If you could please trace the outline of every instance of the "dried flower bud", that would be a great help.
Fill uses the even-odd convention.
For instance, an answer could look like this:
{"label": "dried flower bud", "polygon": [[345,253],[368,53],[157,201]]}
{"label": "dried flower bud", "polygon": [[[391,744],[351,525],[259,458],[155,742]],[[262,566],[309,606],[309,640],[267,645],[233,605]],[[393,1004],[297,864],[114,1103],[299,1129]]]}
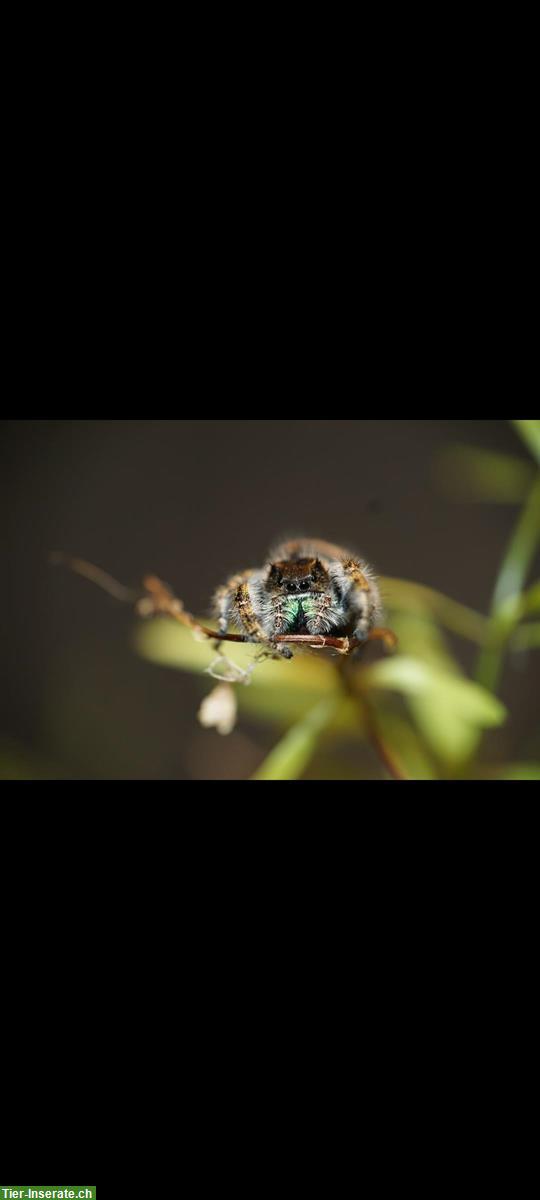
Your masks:
{"label": "dried flower bud", "polygon": [[200,723],[206,728],[215,728],[222,735],[230,734],[235,726],[237,714],[237,702],[233,687],[227,683],[220,683],[205,697],[200,706],[198,716]]}

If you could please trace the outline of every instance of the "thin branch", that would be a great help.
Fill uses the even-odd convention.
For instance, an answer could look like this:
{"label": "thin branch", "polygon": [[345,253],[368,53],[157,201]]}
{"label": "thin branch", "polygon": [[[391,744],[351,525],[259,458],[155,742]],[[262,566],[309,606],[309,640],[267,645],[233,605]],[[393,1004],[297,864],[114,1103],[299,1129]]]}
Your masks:
{"label": "thin branch", "polygon": [[[224,641],[242,643],[251,642],[245,635],[223,634],[201,624],[185,610],[183,604],[157,576],[149,575],[144,578],[142,592],[125,587],[101,569],[81,559],[72,557],[61,552],[55,552],[50,555],[51,563],[64,565],[95,584],[118,600],[135,604],[135,612],[140,616],[146,618],[158,615],[168,616],[198,634],[219,642]],[[329,647],[338,650],[342,656],[339,673],[342,685],[347,695],[352,697],[357,705],[364,729],[384,768],[394,780],[409,778],[396,761],[378,729],[374,713],[365,695],[359,693],[353,685],[349,657],[353,651],[367,643],[355,638],[306,635],[277,635],[272,642],[307,645],[315,649]],[[396,635],[390,629],[376,628],[369,633],[367,641],[382,641],[387,649],[393,649],[397,643]]]}
{"label": "thin branch", "polygon": [[[251,639],[245,635],[225,634],[200,624],[192,615],[186,612],[181,601],[177,599],[166,585],[155,576],[147,576],[143,581],[146,594],[136,605],[137,614],[144,617],[155,615],[168,615],[194,631],[214,640],[245,643],[251,643]],[[272,643],[302,644],[315,648],[331,647],[344,654],[348,654],[358,647],[365,645],[365,641],[354,638],[339,638],[323,635],[289,634],[291,635],[277,635],[272,639]],[[392,631],[385,629],[373,629],[366,640],[382,640],[388,648],[394,648],[397,640]]]}
{"label": "thin branch", "polygon": [[369,741],[383,766],[392,778],[398,780],[404,780],[410,778],[395,758],[378,727],[374,711],[364,692],[360,691],[355,687],[356,677],[351,671],[351,663],[343,658],[337,667],[341,685],[347,696],[352,699],[357,707],[360,721]]}
{"label": "thin branch", "polygon": [[88,579],[115,598],[123,602],[134,602],[137,598],[139,593],[121,584],[100,568],[81,559],[70,556],[62,552],[50,552],[49,557],[50,565],[64,565],[74,572]]}
{"label": "thin branch", "polygon": [[362,709],[369,740],[383,765],[393,779],[400,780],[408,779],[409,777],[395,758],[383,738],[377,725],[373,710],[365,697],[356,697]]}
{"label": "thin branch", "polygon": [[520,609],[524,600],[521,595],[540,539],[540,474],[538,474],[515,527],[501,564],[493,595],[490,614],[491,620],[490,633],[480,653],[475,674],[477,681],[490,691],[495,692],[503,669],[504,655],[520,616]]}
{"label": "thin branch", "polygon": [[[225,634],[201,624],[185,610],[183,604],[157,576],[149,575],[144,578],[142,594],[119,583],[101,569],[81,559],[71,557],[60,552],[50,554],[51,563],[62,564],[91,581],[117,599],[135,604],[136,615],[146,618],[158,615],[169,616],[194,632],[213,640],[253,644],[246,635]],[[365,645],[365,641],[354,638],[304,634],[278,635],[268,644],[281,643],[306,645],[315,649],[332,648],[344,655],[348,655],[358,648]],[[388,649],[393,649],[398,641],[395,635],[390,629],[376,628],[369,633],[367,641],[382,640]]]}

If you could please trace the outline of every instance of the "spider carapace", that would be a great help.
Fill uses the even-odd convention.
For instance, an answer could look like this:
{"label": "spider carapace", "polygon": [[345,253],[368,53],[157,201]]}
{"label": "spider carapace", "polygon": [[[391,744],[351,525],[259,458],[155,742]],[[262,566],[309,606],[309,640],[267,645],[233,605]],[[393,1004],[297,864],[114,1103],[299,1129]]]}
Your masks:
{"label": "spider carapace", "polygon": [[252,641],[271,644],[276,637],[291,634],[331,635],[335,637],[353,636],[364,642],[381,615],[381,603],[379,590],[374,572],[364,560],[344,548],[316,539],[298,539],[281,543],[274,548],[264,566],[246,570],[235,575],[214,594],[213,609],[219,621],[219,632],[225,634],[232,623]]}

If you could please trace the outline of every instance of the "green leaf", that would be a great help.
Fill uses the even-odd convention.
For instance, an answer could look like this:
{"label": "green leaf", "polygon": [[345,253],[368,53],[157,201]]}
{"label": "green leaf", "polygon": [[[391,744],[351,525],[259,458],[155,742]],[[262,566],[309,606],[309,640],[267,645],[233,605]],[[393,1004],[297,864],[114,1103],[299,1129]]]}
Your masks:
{"label": "green leaf", "polygon": [[405,695],[423,696],[435,703],[441,698],[458,710],[463,719],[480,728],[502,725],[507,715],[504,705],[481,686],[467,679],[436,669],[419,659],[402,656],[381,661],[365,669],[362,675],[362,685],[395,690]]}
{"label": "green leaf", "polygon": [[521,503],[525,498],[532,481],[533,469],[530,463],[518,458],[484,449],[463,445],[453,445],[446,448],[438,457],[435,466],[438,480],[453,497],[461,500],[502,503]]}
{"label": "green leaf", "polygon": [[432,588],[409,581],[383,576],[380,581],[383,600],[391,615],[391,622],[393,626],[393,614],[401,612],[433,616],[448,630],[476,643],[483,644],[489,625],[487,618]]}
{"label": "green leaf", "polygon": [[525,623],[517,628],[514,633],[511,640],[511,648],[517,650],[524,650],[540,648],[540,623]]}
{"label": "green leaf", "polygon": [[[452,697],[448,698],[446,692],[438,694],[437,703],[433,703],[432,692],[426,695],[410,695],[407,700],[415,722],[426,743],[442,762],[449,767],[457,766],[469,758],[479,738],[478,728],[463,718]],[[463,679],[463,674],[450,652],[441,630],[429,616],[421,617],[410,614],[402,614],[391,621],[397,636],[403,656],[417,658],[437,672]]]}
{"label": "green leaf", "polygon": [[463,718],[451,697],[440,691],[434,700],[432,692],[426,696],[410,696],[409,705],[417,725],[430,748],[444,765],[451,770],[459,767],[471,758],[480,740],[480,727]]}
{"label": "green leaf", "polygon": [[[285,687],[282,691],[268,690],[262,686],[251,686],[246,688],[238,687],[236,691],[240,711],[247,719],[273,724],[279,729],[286,729],[292,724],[302,719],[313,706],[314,701],[327,699],[340,694],[334,686],[333,690],[302,692],[294,690],[289,693]],[[352,700],[341,698],[333,714],[328,730],[333,734],[358,736],[361,731],[361,724],[356,706]]]}
{"label": "green leaf", "polygon": [[[199,674],[206,671],[217,655],[215,643],[206,637],[197,641],[192,631],[166,618],[154,618],[139,623],[135,630],[135,646],[141,656],[155,663]],[[266,659],[257,663],[253,672],[251,688],[263,682],[266,689],[300,691],[313,695],[313,690],[326,691],[334,675],[332,664],[315,650],[312,654],[296,652],[292,661]],[[260,647],[254,644],[222,643],[222,651],[226,658],[244,670],[250,670],[260,652]]]}
{"label": "green leaf", "polygon": [[520,616],[534,614],[540,612],[540,581],[536,581],[521,597]]}
{"label": "green leaf", "polygon": [[428,752],[424,739],[420,737],[417,731],[412,724],[401,716],[392,712],[378,712],[378,723],[385,742],[392,748],[392,752],[395,752],[409,779],[420,780],[429,780],[437,778],[437,772]]}
{"label": "green leaf", "polygon": [[453,674],[462,675],[461,671],[449,648],[445,635],[429,614],[422,615],[409,613],[396,614],[392,619],[392,628],[398,638],[398,643],[401,656],[418,658],[434,667]]}
{"label": "green leaf", "polygon": [[520,617],[523,598],[521,594],[537,548],[540,541],[540,475],[538,475],[520,515],[501,565],[495,587],[491,609],[492,616],[490,634],[480,654],[476,671],[476,677],[479,683],[493,691],[496,689],[501,672],[505,648]]}
{"label": "green leaf", "polygon": [[496,612],[507,597],[520,595],[540,539],[540,477],[538,477],[530,493],[516,526],[503,560],[495,588],[492,611]]}
{"label": "green leaf", "polygon": [[526,421],[518,420],[513,420],[511,423],[514,427],[521,438],[538,463],[540,464],[540,420],[530,420]]}
{"label": "green leaf", "polygon": [[365,671],[362,677],[362,686],[380,687],[401,692],[406,698],[416,724],[428,746],[448,769],[457,769],[472,756],[480,739],[480,730],[501,724],[507,715],[503,705],[488,692],[460,674],[456,664],[450,659],[450,666],[443,662],[430,661],[410,656],[400,656],[376,664]]}
{"label": "green leaf", "polygon": [[514,764],[508,764],[501,768],[497,772],[497,777],[509,780],[540,780],[540,764],[534,763],[516,763]]}
{"label": "green leaf", "polygon": [[[292,661],[273,661],[269,659],[256,663],[247,686],[237,685],[236,692],[240,710],[252,719],[272,723],[282,729],[300,720],[314,704],[338,692],[338,683],[334,657],[330,657],[329,652],[296,650]],[[166,618],[154,618],[137,624],[134,635],[136,649],[142,657],[158,665],[191,672],[205,681],[207,669],[216,658],[216,649],[212,640],[196,641],[193,632]],[[360,719],[353,701],[343,700],[335,710],[331,731],[338,733],[358,733]],[[245,671],[250,671],[260,651],[256,645],[228,643],[223,646],[227,659]]]}
{"label": "green leaf", "polygon": [[337,696],[322,701],[284,735],[252,777],[256,780],[280,780],[300,778],[318,746],[321,734],[328,725],[338,703]]}

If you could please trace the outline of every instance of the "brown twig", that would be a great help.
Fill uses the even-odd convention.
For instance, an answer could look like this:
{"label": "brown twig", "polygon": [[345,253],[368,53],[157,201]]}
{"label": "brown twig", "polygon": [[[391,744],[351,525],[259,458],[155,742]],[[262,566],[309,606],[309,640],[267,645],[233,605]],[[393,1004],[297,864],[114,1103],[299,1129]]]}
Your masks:
{"label": "brown twig", "polygon": [[392,778],[398,780],[404,780],[410,778],[395,758],[392,752],[386,743],[378,727],[374,711],[365,694],[355,686],[357,682],[357,675],[351,672],[351,663],[344,659],[338,665],[339,676],[341,684],[345,692],[354,702],[358,709],[359,718],[371,744],[383,766]]}
{"label": "brown twig", "polygon": [[[101,569],[81,559],[72,557],[60,552],[50,554],[51,563],[65,565],[78,574],[91,581],[118,600],[135,604],[135,610],[138,615],[145,618],[157,615],[166,615],[193,631],[213,640],[245,643],[251,640],[243,635],[223,634],[201,624],[185,610],[183,604],[157,576],[147,575],[143,581],[143,592],[125,587]],[[355,649],[365,646],[366,642],[355,638],[305,635],[278,635],[273,641],[278,643],[301,644],[316,648],[330,647],[339,651],[342,656],[338,666],[341,683],[347,695],[352,697],[358,707],[363,727],[367,732],[369,740],[384,767],[393,779],[408,779],[386,744],[377,726],[375,715],[365,695],[354,686],[357,677],[352,674],[350,656]],[[390,629],[374,628],[368,635],[367,641],[382,641],[387,649],[393,649],[397,642],[396,635]]]}
{"label": "brown twig", "polygon": [[62,552],[50,552],[49,561],[52,565],[65,565],[74,572],[88,579],[115,598],[123,602],[134,602],[137,598],[139,593],[121,584],[100,568],[79,558],[72,557]]}
{"label": "brown twig", "polygon": [[398,780],[404,780],[410,778],[393,755],[378,729],[373,711],[365,696],[358,698],[362,708],[368,738],[382,763],[392,778]]}
{"label": "brown twig", "polygon": [[[79,558],[74,558],[60,552],[55,552],[49,556],[52,563],[66,565],[72,570],[93,582],[115,598],[125,602],[135,603],[135,610],[139,616],[146,618],[157,615],[166,615],[198,633],[214,640],[249,644],[250,639],[244,635],[224,634],[201,624],[185,610],[183,604],[157,576],[149,575],[144,578],[142,594],[119,583],[101,569]],[[315,649],[332,648],[346,656],[366,643],[355,638],[302,634],[276,635],[271,642],[304,645]],[[369,633],[367,640],[382,640],[388,649],[393,649],[398,640],[390,629],[376,628]]]}
{"label": "brown twig", "polygon": [[[160,614],[170,616],[197,632],[215,640],[246,643],[251,641],[245,635],[224,634],[202,625],[184,609],[182,602],[177,599],[161,580],[154,576],[146,576],[143,583],[147,595],[137,602],[136,610],[140,616],[148,616]],[[331,647],[346,655],[366,643],[356,638],[339,638],[323,635],[289,634],[291,635],[277,635],[272,639],[272,643],[302,644],[315,648]],[[389,629],[378,628],[371,631],[367,640],[382,640],[388,648],[394,648],[397,642],[395,634]]]}

